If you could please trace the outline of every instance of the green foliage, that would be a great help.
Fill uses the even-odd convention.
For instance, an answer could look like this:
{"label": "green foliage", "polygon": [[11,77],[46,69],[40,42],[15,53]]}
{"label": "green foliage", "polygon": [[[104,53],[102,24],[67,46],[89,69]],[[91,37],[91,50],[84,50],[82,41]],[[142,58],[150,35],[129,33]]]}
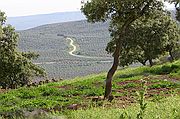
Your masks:
{"label": "green foliage", "polygon": [[[70,119],[93,119],[91,118],[98,119],[137,119],[137,116],[136,118],[139,108],[139,106],[135,105],[127,107],[125,109],[113,108],[96,107],[96,108],[93,107],[89,109],[85,110],[70,111],[67,115],[67,118]],[[144,119],[157,119],[155,118],[164,119],[178,119],[180,116],[180,110],[179,112],[180,105],[179,101],[180,97],[178,96],[174,96],[176,97],[171,97],[164,99],[157,103],[153,102],[149,102],[147,101],[148,104],[146,110],[146,115],[144,115]],[[122,115],[119,115],[120,114]]]}
{"label": "green foliage", "polygon": [[139,86],[137,84],[133,83],[129,83],[124,86],[123,87],[124,89],[129,88],[133,88]]}
{"label": "green foliage", "polygon": [[167,63],[167,64],[162,65],[158,67],[152,67],[152,69],[147,70],[144,72],[155,74],[167,74],[176,73],[180,70],[180,66],[178,61],[172,64]]}
{"label": "green foliage", "polygon": [[146,81],[142,80],[142,84],[141,82],[142,87],[141,85],[142,90],[138,92],[137,93],[139,99],[137,100],[140,106],[140,110],[138,114],[137,115],[137,119],[144,119],[145,111],[147,107],[147,103],[145,101],[145,95],[147,92],[146,93],[147,90]]}
{"label": "green foliage", "polygon": [[132,118],[126,110],[123,110],[125,111],[121,114],[119,119],[132,119]]}
{"label": "green foliage", "polygon": [[18,96],[19,98],[26,99],[30,99],[35,98],[37,94],[36,93],[33,89],[33,91],[27,90],[22,91],[24,90],[20,90]]}
{"label": "green foliage", "polygon": [[0,28],[0,86],[2,86],[2,88],[17,88],[18,86],[22,86],[26,84],[30,81],[31,77],[36,76],[44,76],[45,74],[44,70],[38,66],[37,66],[31,62],[32,59],[38,56],[33,53],[28,53],[20,52],[17,50],[17,46],[19,38],[18,34],[16,33],[14,28],[12,26],[8,25],[5,24],[5,18],[4,13],[0,11],[0,19],[1,23]]}
{"label": "green foliage", "polygon": [[[138,62],[143,63],[141,64],[146,65],[146,61],[152,61],[152,59],[155,59],[162,55],[166,52],[169,52],[173,60],[174,58],[175,60],[173,53],[175,51],[179,48],[179,44],[178,42],[180,38],[180,29],[176,22],[172,20],[170,16],[168,16],[166,12],[160,11],[153,11],[154,14],[147,19],[145,17],[137,20],[134,22],[132,24],[128,29],[128,32],[124,35],[124,39],[122,45],[122,49],[120,53],[120,65],[123,66],[127,66],[133,63]],[[106,51],[110,53],[114,52],[115,47],[114,49],[115,42],[112,40],[107,46]]]}
{"label": "green foliage", "polygon": [[[112,38],[111,42],[109,42],[106,49],[109,53],[113,53],[120,42],[121,51],[120,54],[120,65],[123,66],[129,65],[135,62],[141,62],[144,66],[149,59],[150,65],[153,65],[152,60],[157,58],[161,55],[168,51],[173,59],[172,52],[177,49],[180,36],[180,31],[178,27],[174,21],[162,10],[162,2],[154,0],[146,1],[137,0],[133,1],[122,0],[120,1],[115,0],[111,1],[107,0],[93,0],[90,2],[85,3],[82,9],[83,13],[87,16],[88,21],[92,22],[105,21],[110,18],[111,22],[109,30],[111,34]],[[157,46],[158,43],[158,48]]]}

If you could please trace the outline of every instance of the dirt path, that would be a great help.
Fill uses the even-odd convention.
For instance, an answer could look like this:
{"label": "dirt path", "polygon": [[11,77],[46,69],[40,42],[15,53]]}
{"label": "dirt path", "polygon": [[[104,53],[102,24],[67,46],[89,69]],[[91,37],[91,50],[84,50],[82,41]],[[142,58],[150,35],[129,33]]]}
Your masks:
{"label": "dirt path", "polygon": [[[73,47],[71,48],[73,49],[68,52],[69,54],[69,55],[80,58],[92,59],[96,59],[101,61],[99,62],[107,63],[112,62],[112,58],[106,57],[95,57],[91,56],[79,55],[73,53],[77,50],[77,46],[75,45],[74,44],[74,40],[71,38],[68,37],[65,39],[70,41],[69,46]],[[33,63],[38,65],[45,64],[52,64],[61,63],[57,61],[51,62],[50,60],[49,62],[45,62]]]}
{"label": "dirt path", "polygon": [[75,57],[84,58],[91,59],[95,59],[99,60],[99,59],[104,61],[101,62],[112,62],[112,59],[108,57],[95,57],[91,56],[79,55],[73,53],[77,50],[77,48],[74,44],[74,40],[71,38],[67,38],[67,40],[71,40],[70,41],[69,45],[72,46],[72,50],[68,52],[70,53],[69,54]]}

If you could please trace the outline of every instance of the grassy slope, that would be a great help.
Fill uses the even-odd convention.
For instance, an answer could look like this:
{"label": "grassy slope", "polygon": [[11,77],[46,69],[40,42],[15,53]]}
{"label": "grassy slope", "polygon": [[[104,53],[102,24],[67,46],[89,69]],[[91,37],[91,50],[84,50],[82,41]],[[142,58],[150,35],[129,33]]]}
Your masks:
{"label": "grassy slope", "polygon": [[[133,105],[135,106],[131,106],[125,109],[119,108],[106,108],[102,107],[94,108],[94,107],[87,110],[84,110],[72,111],[67,114],[68,119],[121,119],[120,117],[124,112],[124,114],[127,113],[127,114],[125,117],[125,119],[129,119],[127,117],[127,115],[133,119],[136,119],[136,117],[139,112],[139,105]],[[148,102],[146,112],[145,110],[145,114],[144,119],[179,119],[180,117],[180,97],[178,96],[174,96],[176,97],[169,97],[165,99],[161,100],[161,102]]]}
{"label": "grassy slope", "polygon": [[[84,118],[82,114],[87,114],[87,119],[94,118],[102,118],[104,119],[103,114],[108,119],[107,114],[114,115],[114,119],[120,114],[121,110],[117,109],[117,107],[123,107],[123,105],[130,105],[135,103],[136,91],[140,90],[140,79],[145,79],[147,82],[148,92],[147,96],[149,101],[158,101],[164,96],[168,96],[172,94],[180,94],[180,60],[171,64],[167,64],[163,65],[155,66],[151,68],[147,67],[132,68],[128,68],[123,70],[119,70],[116,74],[113,83],[113,93],[116,99],[111,103],[99,101],[97,102],[93,102],[91,101],[97,97],[95,96],[102,96],[104,91],[104,82],[106,75],[105,73],[78,78],[71,80],[67,80],[59,82],[46,84],[41,86],[28,88],[24,87],[16,90],[12,90],[5,93],[0,93],[0,114],[17,114],[23,110],[27,110],[30,111],[36,109],[42,109],[46,111],[59,111],[65,114],[69,115],[69,118]],[[157,108],[165,107],[161,109],[162,114],[161,115],[162,117],[164,114],[163,110],[173,110],[177,113],[176,109],[180,108],[180,105],[177,100],[180,100],[179,96],[165,99],[164,103],[149,103],[149,104],[148,111],[151,115],[157,115]],[[73,104],[78,104],[77,108],[82,109],[78,111],[67,111],[66,109]],[[126,110],[130,110],[134,115],[137,110],[137,106],[130,107]],[[98,113],[95,114],[93,110],[94,110]],[[84,108],[87,109],[89,110],[84,110]]]}

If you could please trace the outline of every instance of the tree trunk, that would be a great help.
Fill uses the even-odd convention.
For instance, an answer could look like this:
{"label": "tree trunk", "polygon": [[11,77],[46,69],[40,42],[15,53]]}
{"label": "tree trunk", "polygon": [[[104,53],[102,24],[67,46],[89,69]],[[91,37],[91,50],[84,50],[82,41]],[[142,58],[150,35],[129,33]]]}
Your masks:
{"label": "tree trunk", "polygon": [[171,58],[171,61],[174,61],[174,58],[171,51],[169,51],[169,54]]}
{"label": "tree trunk", "polygon": [[140,63],[144,65],[142,66],[146,66],[146,62],[142,62]]}
{"label": "tree trunk", "polygon": [[120,31],[121,31],[119,35],[118,33],[119,37],[119,40],[116,41],[116,48],[113,55],[114,58],[112,67],[110,69],[108,72],[106,80],[106,84],[105,89],[104,99],[112,100],[109,98],[112,98],[112,93],[111,95],[112,91],[112,79],[115,72],[116,71],[119,64],[119,59],[121,47],[121,38],[123,38],[123,36],[126,31],[128,27],[135,19],[136,18],[129,18],[129,19],[122,27]]}
{"label": "tree trunk", "polygon": [[153,62],[152,59],[149,59],[149,63],[151,67],[153,66]]}
{"label": "tree trunk", "polygon": [[108,72],[106,80],[106,84],[105,91],[104,99],[109,99],[109,96],[111,96],[112,90],[112,79],[115,72],[116,71],[119,64],[119,60],[120,50],[120,43],[116,43],[116,48],[114,54],[113,53],[114,59],[113,64],[109,71]]}

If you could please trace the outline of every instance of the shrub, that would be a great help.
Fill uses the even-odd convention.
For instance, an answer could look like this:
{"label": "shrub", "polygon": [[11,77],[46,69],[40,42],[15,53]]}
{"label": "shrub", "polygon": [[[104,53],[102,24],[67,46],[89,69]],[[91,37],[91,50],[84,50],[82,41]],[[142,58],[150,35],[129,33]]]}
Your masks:
{"label": "shrub", "polygon": [[29,82],[31,78],[31,77],[38,76],[43,76],[45,75],[45,71],[41,68],[38,66],[37,66],[31,62],[32,59],[37,58],[38,55],[34,54],[36,53],[30,53],[19,52],[17,49],[17,48],[19,37],[15,30],[11,25],[7,25],[5,24],[6,20],[5,13],[4,13],[0,11],[0,19],[1,17],[0,26],[0,87],[5,88],[11,88],[13,89],[18,87],[19,86],[23,86]]}

